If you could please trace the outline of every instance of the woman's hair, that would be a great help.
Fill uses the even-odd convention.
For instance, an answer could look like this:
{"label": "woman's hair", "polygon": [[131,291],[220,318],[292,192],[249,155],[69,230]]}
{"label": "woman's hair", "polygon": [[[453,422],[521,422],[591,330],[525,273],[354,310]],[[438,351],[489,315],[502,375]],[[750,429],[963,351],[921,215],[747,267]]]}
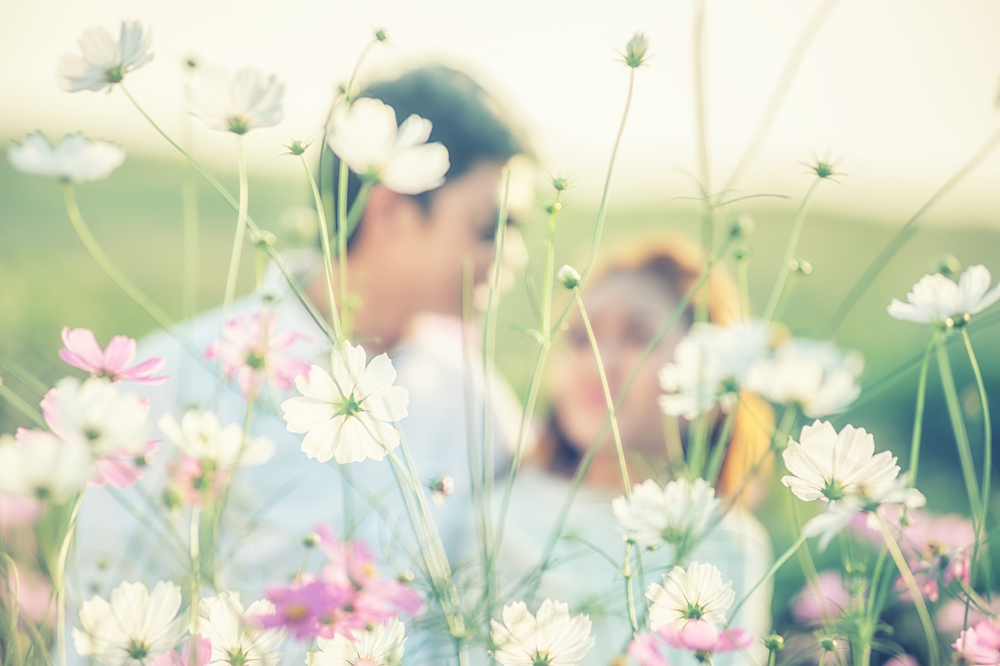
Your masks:
{"label": "woman's hair", "polygon": [[[678,304],[697,285],[705,265],[701,251],[688,239],[677,235],[660,233],[633,241],[612,251],[604,262],[598,266],[590,283],[595,285],[612,276],[626,274],[640,274],[658,279]],[[769,465],[761,464],[769,447],[774,424],[773,410],[765,401],[743,389],[734,425],[732,436],[717,486],[719,496],[727,496],[741,490],[745,477],[759,464],[759,472],[767,472]],[[696,303],[699,298],[706,299],[709,322],[721,325],[730,325],[738,318],[739,310],[737,290],[732,280],[722,267],[716,267],[697,296],[688,303],[681,321],[688,327],[694,322]],[[553,472],[565,474],[574,473],[583,455],[567,439],[558,421],[558,416],[553,410],[548,426],[535,451],[536,460]],[[713,429],[713,435],[718,436],[721,426],[721,418]]]}

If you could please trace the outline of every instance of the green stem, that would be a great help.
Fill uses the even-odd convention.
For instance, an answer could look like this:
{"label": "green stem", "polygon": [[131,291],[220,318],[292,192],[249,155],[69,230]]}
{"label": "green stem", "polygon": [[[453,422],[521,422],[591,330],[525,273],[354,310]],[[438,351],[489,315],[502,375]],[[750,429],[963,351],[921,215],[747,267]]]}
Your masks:
{"label": "green stem", "polygon": [[59,666],[67,666],[66,639],[66,615],[65,611],[66,593],[66,562],[71,543],[74,537],[77,517],[83,500],[84,491],[81,491],[78,495],[71,511],[67,527],[67,531],[63,539],[58,556],[54,582],[57,590],[57,647],[59,658]]}
{"label": "green stem", "polygon": [[819,337],[828,339],[840,326],[847,315],[861,297],[873,283],[892,257],[904,246],[917,230],[919,221],[925,212],[931,208],[992,153],[1000,143],[1000,128],[998,128],[969,160],[936,191],[919,210],[915,213],[893,237],[860,277],[833,314],[821,333]]}
{"label": "green stem", "polygon": [[[965,345],[976,380],[982,407],[984,426],[984,454],[981,510],[976,528],[976,535],[974,543],[971,567],[970,584],[975,585],[979,561],[980,547],[990,502],[990,490],[992,474],[992,436],[991,419],[987,394],[982,374],[967,331],[963,326],[961,330]],[[967,599],[964,628],[968,628],[968,615],[969,603]]]}
{"label": "green stem", "polygon": [[19,396],[7,386],[3,382],[2,378],[0,378],[0,397],[2,397],[33,421],[34,423],[42,428],[48,428],[47,424],[42,414]]}
{"label": "green stem", "polygon": [[936,632],[924,600],[923,595],[898,545],[891,535],[883,519],[876,514],[878,525],[886,545],[901,574],[914,601],[928,644],[931,666],[937,666],[940,658]]}
{"label": "green stem", "polygon": [[741,396],[737,393],[737,399],[735,404],[727,415],[723,425],[723,428],[714,448],[706,476],[706,480],[714,487],[718,480],[727,451],[729,447],[738,412],[741,404]]}
{"label": "green stem", "polygon": [[139,305],[160,326],[166,330],[173,328],[174,322],[166,313],[139,289],[118,269],[101,248],[87,226],[78,208],[72,183],[65,181],[63,185],[63,193],[66,210],[71,223],[86,249],[94,260],[115,284]]}
{"label": "green stem", "polygon": [[324,262],[324,268],[326,279],[327,293],[330,312],[330,319],[338,338],[341,336],[339,316],[333,289],[334,281],[332,263],[332,259],[326,215],[320,193],[304,155],[299,155],[316,203],[321,232],[321,240]]}
{"label": "green stem", "polygon": [[938,336],[936,343],[938,362],[947,406],[954,433],[973,518],[974,526],[977,521],[980,513],[979,498],[979,489],[974,467],[969,440],[964,421],[948,354],[943,342],[943,336]]}
{"label": "green stem", "polygon": [[639,629],[635,608],[633,581],[634,574],[631,571],[631,551],[632,541],[626,541],[625,546],[624,564],[623,573],[628,611],[629,619],[634,633],[638,633]]}
{"label": "green stem", "polygon": [[360,221],[372,189],[377,183],[377,181],[365,178],[362,182],[358,195],[352,203],[349,211],[347,215],[346,234],[348,239],[352,236]]}
{"label": "green stem", "polygon": [[596,363],[610,423],[624,488],[624,494],[626,498],[631,497],[631,486],[622,442],[616,415],[616,409],[610,390],[604,366],[593,330],[578,288],[574,292],[574,297],[579,309],[588,337]]}
{"label": "green stem", "polygon": [[935,345],[937,334],[935,333],[929,342],[925,352],[919,378],[913,429],[909,469],[910,473],[910,486],[915,488],[918,469],[924,414],[928,372],[930,363],[931,353]]}
{"label": "green stem", "polygon": [[[137,110],[163,138],[175,148],[188,162],[235,210],[239,211],[239,204],[226,188],[186,151],[179,145],[153,120],[130,94],[124,84],[119,83],[118,86]],[[317,325],[332,342],[336,343],[339,338],[330,327],[325,320],[317,311],[302,286],[291,272],[273,246],[269,244],[265,244],[266,251],[273,262],[277,266],[295,295]],[[261,230],[254,221],[251,216],[247,215],[246,222],[250,229],[258,236],[262,236]],[[196,357],[200,358],[200,351],[195,353]]]}
{"label": "green stem", "polygon": [[545,251],[541,307],[541,313],[542,317],[541,328],[542,335],[548,338],[552,335],[550,331],[552,311],[551,306],[554,284],[554,244],[557,218],[561,207],[560,198],[563,191],[557,190],[555,198],[550,207],[547,222],[547,234],[545,242]]}
{"label": "green stem", "polygon": [[[197,313],[199,246],[199,218],[197,184],[196,176],[190,164],[184,163],[182,169],[181,193],[182,197],[183,232],[183,243],[184,249],[183,260],[184,274],[182,296],[182,316],[186,319],[194,317]],[[191,119],[187,113],[183,113],[180,121],[181,129],[181,141],[190,153],[191,148]]]}
{"label": "green stem", "polygon": [[819,184],[824,179],[817,176],[812,182],[802,200],[795,216],[784,256],[762,317],[765,322],[769,322],[773,317],[790,271],[793,257],[810,202]]}
{"label": "green stem", "polygon": [[763,584],[772,578],[777,571],[806,541],[806,536],[803,534],[775,561],[762,578],[758,580],[733,608],[729,615],[730,619],[726,627],[735,618],[738,612],[754,592]]}
{"label": "green stem", "polygon": [[43,396],[49,389],[44,383],[19,364],[12,359],[0,353],[0,371],[5,371],[14,377],[28,388],[39,396]]}
{"label": "green stem", "polygon": [[235,296],[236,284],[247,222],[248,204],[248,186],[247,165],[242,135],[237,135],[237,146],[239,177],[239,203],[237,223],[228,271],[223,302],[223,322],[227,321],[231,314],[232,306]]}
{"label": "green stem", "polygon": [[347,244],[348,236],[346,228],[347,216],[348,165],[341,159],[339,165],[338,190],[336,199],[337,205],[337,238],[340,297],[342,311],[341,331],[345,340],[349,339],[351,334],[351,308],[348,299],[347,268]]}
{"label": "green stem", "polygon": [[[199,608],[199,602],[201,579],[200,528],[201,511],[196,507],[192,507],[191,514],[189,537],[190,545],[190,555],[192,567],[192,577],[191,600],[189,605],[191,614],[191,635],[198,634],[198,622],[200,617]],[[197,650],[197,641],[193,641],[192,650]],[[195,664],[199,663],[192,658],[191,663]]]}

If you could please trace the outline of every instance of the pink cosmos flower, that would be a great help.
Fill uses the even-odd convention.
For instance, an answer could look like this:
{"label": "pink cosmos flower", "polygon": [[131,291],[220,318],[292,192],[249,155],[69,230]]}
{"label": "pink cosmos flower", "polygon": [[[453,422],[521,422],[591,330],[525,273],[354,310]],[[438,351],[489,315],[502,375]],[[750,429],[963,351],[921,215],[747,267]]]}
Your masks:
{"label": "pink cosmos flower", "polygon": [[205,506],[206,500],[210,503],[220,499],[231,477],[231,470],[225,469],[217,469],[211,461],[205,461],[183,454],[179,454],[179,464],[169,460],[167,464],[171,485],[185,504],[201,509]]}
{"label": "pink cosmos flower", "polygon": [[883,666],[920,666],[916,658],[908,654],[901,654],[895,656],[883,663]]}
{"label": "pink cosmos flower", "polygon": [[820,621],[824,618],[836,618],[842,616],[850,600],[850,594],[844,586],[842,577],[839,571],[827,570],[819,573],[816,584],[807,584],[798,594],[791,607],[791,613],[796,622],[808,624]]}
{"label": "pink cosmos flower", "polygon": [[152,358],[137,365],[129,367],[136,355],[136,341],[129,337],[118,335],[113,337],[105,349],[101,349],[92,331],[84,328],[71,329],[64,327],[62,331],[62,337],[65,347],[59,351],[59,355],[66,363],[89,372],[96,377],[107,377],[114,381],[131,381],[151,385],[163,384],[169,377],[152,377],[166,364],[163,358]]}
{"label": "pink cosmos flower", "polygon": [[663,626],[656,632],[644,634],[631,641],[627,648],[628,653],[642,666],[670,666],[662,650],[668,646],[692,651],[700,661],[705,661],[711,654],[746,649],[756,640],[753,635],[741,629],[728,629],[720,631],[718,626],[708,621],[691,619],[680,623],[670,623]]}
{"label": "pink cosmos flower", "polygon": [[311,575],[304,575],[292,581],[291,585],[269,587],[266,591],[266,596],[275,606],[274,614],[258,617],[265,628],[282,627],[301,640],[312,638],[320,634],[323,626],[332,624],[332,617],[352,595],[352,590],[348,588],[337,588]]}
{"label": "pink cosmos flower", "polygon": [[[211,641],[199,634],[190,637],[181,654],[173,650],[149,662],[147,666],[207,666],[211,660],[212,648]],[[197,663],[192,662],[192,653],[196,650]]]}
{"label": "pink cosmos flower", "polygon": [[309,340],[307,336],[294,331],[274,332],[276,317],[270,313],[263,315],[255,313],[248,318],[245,314],[238,315],[223,325],[222,337],[212,341],[205,353],[206,360],[220,360],[228,379],[235,377],[245,399],[250,400],[257,396],[264,382],[272,382],[282,391],[290,389],[299,375],[308,374],[310,363],[280,353],[298,340]]}
{"label": "pink cosmos flower", "polygon": [[967,664],[978,666],[997,666],[1000,662],[1000,626],[995,620],[987,619],[963,631],[952,647],[960,653]]}

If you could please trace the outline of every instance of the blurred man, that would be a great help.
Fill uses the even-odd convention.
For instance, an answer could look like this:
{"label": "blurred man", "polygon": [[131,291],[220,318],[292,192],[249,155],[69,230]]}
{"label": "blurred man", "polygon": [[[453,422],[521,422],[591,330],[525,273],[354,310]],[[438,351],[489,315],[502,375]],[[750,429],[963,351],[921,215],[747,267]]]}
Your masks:
{"label": "blurred man", "polygon": [[[466,398],[474,400],[472,432],[482,436],[482,362],[465,363],[460,319],[463,264],[469,260],[481,274],[491,259],[502,166],[523,147],[493,100],[464,73],[432,65],[371,86],[362,93],[394,107],[398,122],[414,113],[434,123],[429,141],[442,142],[449,151],[450,167],[442,187],[416,196],[399,195],[382,186],[373,187],[360,223],[350,239],[347,266],[348,288],[358,305],[353,312],[353,340],[365,345],[369,358],[386,350],[398,373],[396,384],[409,389],[409,414],[401,423],[402,433],[411,448],[423,483],[446,493],[453,478],[455,495],[431,510],[451,559],[475,554],[477,540],[469,493],[469,433]],[[389,460],[355,463],[343,468],[309,459],[300,449],[301,437],[287,432],[278,405],[296,392],[266,386],[255,404],[250,430],[277,443],[273,460],[263,465],[237,468],[221,543],[215,545],[218,568],[211,583],[242,592],[248,601],[261,597],[263,585],[284,582],[301,570],[305,546],[302,541],[317,523],[330,523],[341,538],[359,535],[397,573],[417,571],[415,535]],[[188,526],[162,531],[167,511],[159,499],[169,481],[152,470],[134,491],[103,490],[89,493],[81,513],[78,546],[85,593],[104,593],[122,580],[182,579],[187,568]],[[218,412],[223,424],[242,423],[247,406],[237,388],[217,389],[216,368],[199,363],[178,340],[197,350],[206,350],[219,335],[221,312],[217,308],[179,326],[173,335],[161,331],[140,344],[140,357],[164,357],[171,380],[159,387],[142,389],[151,404],[151,421],[171,413],[179,421],[187,408],[200,407]],[[305,336],[281,352],[329,369],[330,342],[273,269],[256,292],[233,305],[234,317],[274,316],[275,333],[293,331]],[[509,388],[502,380],[496,388],[497,472],[503,472],[521,413]],[[286,256],[318,310],[328,317],[325,277],[315,254]],[[337,181],[337,159],[328,151],[320,174],[326,183]],[[160,460],[177,458],[173,446],[162,442]],[[351,173],[349,202],[359,191],[359,180]],[[184,501],[174,486],[169,504]]]}

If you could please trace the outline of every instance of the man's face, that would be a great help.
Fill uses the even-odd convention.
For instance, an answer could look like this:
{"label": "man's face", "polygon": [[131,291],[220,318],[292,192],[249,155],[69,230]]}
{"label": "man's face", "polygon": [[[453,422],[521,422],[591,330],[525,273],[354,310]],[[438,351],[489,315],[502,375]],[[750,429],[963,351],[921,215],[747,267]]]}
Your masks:
{"label": "man's face", "polygon": [[446,184],[435,195],[430,209],[406,235],[410,245],[406,254],[408,267],[407,273],[412,281],[408,286],[414,298],[414,311],[428,311],[446,314],[460,314],[463,270],[465,263],[470,261],[477,282],[485,277],[492,258],[502,164],[498,162],[483,162],[461,177]]}

